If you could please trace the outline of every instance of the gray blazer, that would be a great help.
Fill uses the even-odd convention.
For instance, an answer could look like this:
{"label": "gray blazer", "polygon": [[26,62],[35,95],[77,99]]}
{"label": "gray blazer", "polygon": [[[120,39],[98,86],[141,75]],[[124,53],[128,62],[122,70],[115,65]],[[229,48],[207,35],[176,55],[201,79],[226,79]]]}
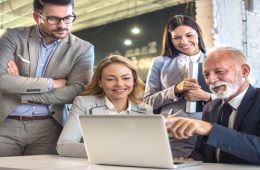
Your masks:
{"label": "gray blazer", "polygon": [[[16,106],[22,103],[38,103],[50,105],[51,114],[60,124],[62,120],[62,112],[64,104],[68,103],[72,103],[73,99],[77,96],[85,84],[89,82],[93,72],[94,54],[94,47],[89,43],[76,37],[70,33],[67,37],[60,42],[47,66],[43,77],[39,78],[35,78],[35,75],[37,64],[40,45],[40,41],[36,35],[36,26],[29,27],[17,28],[7,30],[0,39],[0,88],[0,122],[4,121],[7,116],[16,108]],[[47,82],[49,78],[56,79],[67,79],[68,83],[66,87],[55,89],[51,91],[48,91],[47,86]],[[7,70],[7,64],[9,60],[14,60],[18,67],[21,76],[8,75]]]}
{"label": "gray blazer", "polygon": [[[160,56],[154,58],[147,77],[146,87],[145,88],[144,101],[149,104],[152,105],[154,110],[156,110],[160,109],[160,113],[165,114],[170,112],[171,113],[175,113],[181,109],[185,109],[185,100],[182,98],[175,96],[174,89],[176,84],[180,83],[183,80],[182,75],[183,73],[180,71],[183,69],[178,66],[177,58],[172,58],[165,56]],[[205,54],[202,52],[198,62],[202,63],[203,62],[205,58]]]}
{"label": "gray blazer", "polygon": [[[152,105],[155,113],[166,114],[176,114],[176,116],[197,118],[201,118],[201,112],[193,113],[188,115],[185,111],[185,105],[186,101],[184,100],[182,96],[176,96],[174,92],[175,85],[179,83],[183,80],[182,73],[183,68],[180,66],[178,64],[177,58],[172,58],[165,56],[154,57],[148,75],[145,90],[144,99],[143,99],[146,103]],[[172,148],[172,152],[174,157],[187,157],[192,151],[197,136],[192,137],[187,139],[179,140],[174,138],[170,138]],[[199,62],[203,62],[205,58],[204,52],[200,54]]]}
{"label": "gray blazer", "polygon": [[[85,150],[84,144],[80,142],[82,137],[78,121],[78,115],[90,115],[88,114],[97,115],[102,115],[107,114],[108,109],[106,105],[105,98],[99,98],[95,96],[77,96],[74,101],[71,109],[69,113],[69,118],[64,127],[61,134],[57,144],[57,150],[59,154],[59,155],[63,156],[78,157],[85,157],[87,156]],[[131,114],[152,114],[152,107],[148,105],[143,103],[138,105],[137,104],[131,103]]]}

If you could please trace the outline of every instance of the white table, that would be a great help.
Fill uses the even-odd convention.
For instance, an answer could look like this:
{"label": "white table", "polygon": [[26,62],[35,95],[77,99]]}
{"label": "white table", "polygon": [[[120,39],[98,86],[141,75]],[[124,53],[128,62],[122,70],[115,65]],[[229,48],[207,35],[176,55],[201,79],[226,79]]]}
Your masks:
{"label": "white table", "polygon": [[[116,166],[112,166],[94,165],[88,163],[87,159],[78,158],[60,157],[56,155],[36,155],[34,156],[27,156],[5,157],[0,157],[0,170],[6,169],[7,170],[17,170],[21,169],[34,170],[153,170],[150,168],[125,167]],[[203,164],[204,165],[185,168],[182,169],[185,170],[259,170],[260,166],[248,165],[237,165],[221,164],[217,164],[205,163]]]}

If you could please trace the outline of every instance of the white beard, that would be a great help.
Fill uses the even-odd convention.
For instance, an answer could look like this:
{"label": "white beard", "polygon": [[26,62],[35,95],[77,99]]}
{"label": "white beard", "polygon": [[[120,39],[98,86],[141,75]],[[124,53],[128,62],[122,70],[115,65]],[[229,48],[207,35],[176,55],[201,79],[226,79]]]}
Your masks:
{"label": "white beard", "polygon": [[[238,81],[237,81],[234,83],[229,83],[222,81],[218,81],[209,85],[209,87],[210,91],[214,94],[219,98],[221,99],[225,99],[230,97],[236,93],[239,89],[243,83],[245,79],[243,78],[238,77]],[[224,91],[214,91],[214,88],[219,86],[223,85],[226,87]]]}

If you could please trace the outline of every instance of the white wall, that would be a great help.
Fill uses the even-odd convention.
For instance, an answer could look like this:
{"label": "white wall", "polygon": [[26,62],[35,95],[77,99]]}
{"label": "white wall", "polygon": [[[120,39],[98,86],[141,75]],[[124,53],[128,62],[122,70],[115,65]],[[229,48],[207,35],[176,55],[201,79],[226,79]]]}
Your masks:
{"label": "white wall", "polygon": [[[260,12],[253,12],[247,11],[247,25],[246,29],[247,41],[247,54],[249,63],[251,66],[253,73],[251,80],[251,81],[255,86],[260,87]],[[260,6],[258,6],[258,9],[260,9]]]}
{"label": "white wall", "polygon": [[[206,46],[209,48],[221,46],[231,46],[236,48],[242,51],[247,55],[249,64],[250,64],[252,69],[250,78],[250,82],[255,86],[260,87],[260,0],[197,0],[196,3],[197,20],[200,25],[209,25],[206,27],[202,27],[202,31],[211,32],[212,42],[208,42],[205,44],[212,44],[212,46]],[[206,9],[199,7],[203,4],[207,4],[207,9],[212,9],[211,14],[205,13]],[[248,2],[254,5],[252,9],[247,7]],[[204,12],[204,18],[202,17]]]}

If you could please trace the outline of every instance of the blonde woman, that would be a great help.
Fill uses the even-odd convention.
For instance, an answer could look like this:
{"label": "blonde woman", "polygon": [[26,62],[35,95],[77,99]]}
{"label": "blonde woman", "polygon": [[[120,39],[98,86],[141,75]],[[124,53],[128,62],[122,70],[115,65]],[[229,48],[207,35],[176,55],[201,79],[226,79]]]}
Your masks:
{"label": "blonde woman", "polygon": [[112,115],[121,114],[125,115],[130,114],[152,114],[152,109],[149,105],[142,103],[142,96],[144,88],[144,85],[140,78],[138,77],[136,69],[132,63],[126,58],[121,56],[116,55],[112,55],[103,59],[98,65],[94,73],[92,80],[85,88],[80,96],[76,97],[73,103],[69,116],[69,118],[62,132],[58,141],[57,148],[58,153],[62,156],[79,157],[85,157],[87,156],[85,151],[84,144],[80,142],[82,138],[77,118],[78,115],[101,115]]}

